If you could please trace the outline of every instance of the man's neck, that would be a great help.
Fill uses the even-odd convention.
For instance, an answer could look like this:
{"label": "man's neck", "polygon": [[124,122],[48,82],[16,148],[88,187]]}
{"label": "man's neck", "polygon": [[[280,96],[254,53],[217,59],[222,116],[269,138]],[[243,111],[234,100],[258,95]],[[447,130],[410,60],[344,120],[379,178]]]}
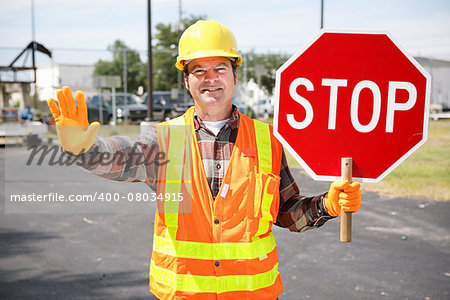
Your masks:
{"label": "man's neck", "polygon": [[212,122],[217,121],[221,121],[230,118],[232,111],[233,106],[230,106],[226,108],[222,108],[202,109],[196,102],[195,105],[195,109],[198,116],[202,121]]}

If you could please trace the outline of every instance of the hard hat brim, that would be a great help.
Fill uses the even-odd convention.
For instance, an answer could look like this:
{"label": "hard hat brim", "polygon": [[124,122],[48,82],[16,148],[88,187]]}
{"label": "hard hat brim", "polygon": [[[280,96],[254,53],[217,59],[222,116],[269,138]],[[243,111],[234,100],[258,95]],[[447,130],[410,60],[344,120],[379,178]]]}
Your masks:
{"label": "hard hat brim", "polygon": [[176,68],[183,71],[185,66],[185,62],[200,58],[213,57],[221,57],[236,58],[235,62],[238,67],[242,62],[242,57],[237,53],[233,53],[215,49],[213,50],[205,50],[197,51],[187,55],[183,55],[183,59],[180,59],[180,56],[177,57]]}

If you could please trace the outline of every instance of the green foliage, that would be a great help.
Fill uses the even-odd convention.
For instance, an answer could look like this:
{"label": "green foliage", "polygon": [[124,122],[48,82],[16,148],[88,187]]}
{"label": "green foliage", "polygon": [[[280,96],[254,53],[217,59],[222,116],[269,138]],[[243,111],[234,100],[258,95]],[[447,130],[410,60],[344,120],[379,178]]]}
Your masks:
{"label": "green foliage", "polygon": [[[253,51],[246,53],[241,53],[244,60],[243,64],[246,64],[247,74],[247,80],[253,78],[258,84],[258,75],[260,76],[260,80],[261,86],[265,89],[268,94],[272,94],[275,86],[275,82],[276,70],[290,57],[285,54],[277,54],[273,53],[263,54],[258,54]],[[244,65],[238,70],[238,77],[242,80],[244,76]]]}
{"label": "green foliage", "polygon": [[[126,53],[127,73],[127,92],[136,93],[139,86],[145,86],[146,78],[146,64],[142,63],[138,52],[127,47],[124,42],[117,40],[112,44],[108,46],[108,50],[113,54],[113,61],[106,61],[100,60],[95,64],[94,75],[98,76],[99,75],[120,76],[122,84],[123,83],[124,61],[124,53]],[[123,86],[118,90],[123,92]]]}
{"label": "green foliage", "polygon": [[[183,89],[183,75],[175,67],[179,37],[184,30],[199,20],[208,18],[205,16],[196,16],[192,15],[182,20],[182,25],[175,29],[173,24],[166,24],[160,23],[156,25],[155,42],[153,48],[153,90],[168,90],[178,87],[178,78],[181,77],[181,85],[179,88]],[[123,41],[117,40],[113,44],[108,46],[108,50],[112,52],[113,60],[109,61],[100,60],[96,63],[95,68],[94,75],[101,75],[120,76],[123,83],[123,74],[124,52],[126,53],[127,69],[127,88],[128,92],[136,93],[139,86],[146,86],[147,70],[146,63],[141,62],[139,54],[136,50],[130,49]],[[269,54],[258,54],[253,51],[246,53],[241,53],[243,57],[247,72],[247,80],[253,77],[256,83],[260,77],[260,82],[263,88],[271,95],[275,85],[275,72],[289,57],[289,55],[268,53]],[[243,64],[238,70],[238,77],[243,81],[244,73]]]}
{"label": "green foliage", "polygon": [[[163,24],[161,23],[156,25],[157,32],[155,36],[157,41],[153,51],[153,82],[155,90],[168,90],[177,87],[177,80],[179,72],[175,67],[179,37],[181,36],[182,31],[199,20],[208,18],[205,16],[195,16],[191,16],[182,20],[183,25],[180,31],[176,29],[170,24]],[[261,84],[266,91],[270,94],[272,93],[275,85],[275,72],[290,56],[282,54],[258,54],[253,51],[246,53],[241,53],[244,59],[244,63],[247,67],[247,79],[254,78],[255,82],[258,82],[257,69],[261,72]],[[238,70],[238,76],[242,81],[244,69],[242,65]]]}
{"label": "green foliage", "polygon": [[206,16],[191,16],[183,19],[181,28],[174,28],[173,25],[160,23],[156,25],[157,32],[155,36],[157,41],[153,51],[153,78],[154,90],[169,90],[177,87],[178,73],[179,71],[175,67],[179,37],[181,36],[182,31],[199,20],[206,19]]}

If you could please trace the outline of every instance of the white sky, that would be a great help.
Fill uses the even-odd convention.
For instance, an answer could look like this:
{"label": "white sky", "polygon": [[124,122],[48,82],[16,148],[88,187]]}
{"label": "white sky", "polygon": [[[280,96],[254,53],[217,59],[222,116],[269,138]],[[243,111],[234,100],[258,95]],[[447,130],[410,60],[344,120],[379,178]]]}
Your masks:
{"label": "white sky", "polygon": [[[110,59],[109,51],[100,51],[117,39],[123,40],[129,47],[140,51],[145,61],[147,42],[147,0],[35,0],[35,40],[54,51],[54,60],[58,63],[83,64],[94,64],[99,58]],[[252,49],[259,53],[280,52],[291,55],[312,39],[320,28],[320,0],[231,0],[225,1],[203,0],[182,0],[182,12],[184,16],[193,15],[205,15],[210,19],[215,19],[229,27],[235,34],[239,49],[244,52]],[[409,54],[450,60],[450,0],[325,0],[324,17],[325,28],[374,29],[388,31]],[[31,25],[31,0],[0,0],[0,65],[6,65],[32,40]],[[179,0],[152,0],[152,24],[177,22]],[[38,54],[37,65],[51,62],[42,54]],[[74,51],[69,49],[85,49],[82,51]]]}

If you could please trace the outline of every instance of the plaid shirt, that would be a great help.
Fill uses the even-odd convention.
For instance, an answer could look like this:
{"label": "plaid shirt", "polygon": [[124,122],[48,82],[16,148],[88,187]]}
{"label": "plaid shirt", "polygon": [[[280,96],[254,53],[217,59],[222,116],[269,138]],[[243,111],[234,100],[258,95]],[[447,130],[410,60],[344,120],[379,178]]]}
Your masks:
{"label": "plaid shirt", "polygon": [[[126,137],[117,137],[105,138],[97,137],[94,145],[84,156],[84,168],[102,177],[115,180],[128,181],[145,181],[154,191],[156,188],[157,168],[156,164],[145,164],[145,161],[153,161],[158,148],[156,131],[154,127],[136,140]],[[310,197],[303,196],[299,193],[299,189],[288,167],[284,151],[283,151],[280,175],[280,205],[276,225],[287,228],[291,231],[300,232],[321,226],[331,217],[327,214],[324,204],[324,194]],[[231,118],[216,136],[209,130],[194,112],[194,125],[205,172],[213,197],[217,196],[228,166],[238,131],[239,115],[235,106]],[[100,159],[94,159],[98,157],[104,153],[120,154],[109,164],[99,163]]]}

